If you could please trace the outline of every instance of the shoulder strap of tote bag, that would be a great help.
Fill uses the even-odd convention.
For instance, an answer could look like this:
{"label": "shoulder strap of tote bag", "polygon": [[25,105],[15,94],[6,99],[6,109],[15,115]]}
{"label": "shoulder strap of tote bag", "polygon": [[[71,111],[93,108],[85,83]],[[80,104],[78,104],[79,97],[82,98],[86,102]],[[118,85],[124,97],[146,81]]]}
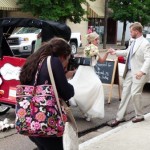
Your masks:
{"label": "shoulder strap of tote bag", "polygon": [[48,71],[51,82],[55,95],[57,103],[58,108],[61,115],[63,121],[63,119],[62,112],[59,99],[57,91],[55,84],[55,83],[52,71],[51,64],[51,56],[48,56],[47,59],[47,63]]}
{"label": "shoulder strap of tote bag", "polygon": [[[47,65],[50,78],[53,88],[56,98],[57,103],[61,116],[62,116],[61,104],[60,103],[56,87],[52,71],[51,65],[51,61],[49,60],[51,60],[51,56],[48,56],[47,59]],[[62,99],[62,103],[65,108],[67,112],[67,116],[69,117],[70,122],[72,125],[75,131],[78,132],[78,130],[76,122],[72,113],[70,109],[64,101]]]}
{"label": "shoulder strap of tote bag", "polygon": [[44,60],[43,58],[39,63],[38,66],[37,71],[35,75],[34,86],[36,86],[38,77],[42,64]]}

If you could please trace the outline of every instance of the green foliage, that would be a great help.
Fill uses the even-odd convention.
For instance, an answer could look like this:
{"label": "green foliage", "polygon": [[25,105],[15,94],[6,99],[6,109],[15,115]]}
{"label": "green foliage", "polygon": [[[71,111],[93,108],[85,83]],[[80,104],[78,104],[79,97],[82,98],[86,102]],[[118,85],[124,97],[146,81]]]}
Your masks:
{"label": "green foliage", "polygon": [[[86,4],[86,0],[17,0],[17,4],[21,6],[21,10],[25,12],[30,12],[35,16],[37,16],[42,19],[46,19],[50,20],[59,21],[65,22],[66,20],[67,19],[71,19],[69,20],[75,23],[80,23],[81,21],[87,19],[83,17],[87,12],[83,9],[81,5],[84,4]],[[90,1],[94,1],[96,0],[92,0]]]}
{"label": "green foliage", "polygon": [[113,10],[112,17],[113,18],[116,20],[125,21],[133,22],[138,21],[142,23],[144,25],[148,24],[150,21],[150,0],[110,0],[109,3],[109,8],[111,8]]}

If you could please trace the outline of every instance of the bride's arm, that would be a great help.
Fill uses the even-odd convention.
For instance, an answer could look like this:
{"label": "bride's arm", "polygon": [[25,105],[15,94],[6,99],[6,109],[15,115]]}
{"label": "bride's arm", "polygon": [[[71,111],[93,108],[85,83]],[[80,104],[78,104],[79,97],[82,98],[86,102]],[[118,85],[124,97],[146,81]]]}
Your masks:
{"label": "bride's arm", "polygon": [[102,63],[105,62],[108,56],[109,52],[107,51],[103,57],[101,58],[99,53],[98,58],[99,56],[98,61],[98,62]]}

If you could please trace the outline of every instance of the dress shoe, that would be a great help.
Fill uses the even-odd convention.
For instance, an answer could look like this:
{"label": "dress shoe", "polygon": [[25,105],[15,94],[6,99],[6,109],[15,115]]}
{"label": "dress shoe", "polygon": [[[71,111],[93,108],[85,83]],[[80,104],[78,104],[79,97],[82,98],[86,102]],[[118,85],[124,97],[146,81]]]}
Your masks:
{"label": "dress shoe", "polygon": [[86,114],[84,114],[83,119],[84,117],[86,121],[91,121],[91,118]]}
{"label": "dress shoe", "polygon": [[86,120],[86,121],[90,122],[88,121],[91,121],[91,118],[87,117]]}
{"label": "dress shoe", "polygon": [[132,119],[132,122],[135,123],[140,122],[146,120],[143,118],[136,118],[136,117]]}
{"label": "dress shoe", "polygon": [[115,127],[119,125],[121,123],[126,121],[124,119],[119,121],[118,120],[114,120],[110,125],[111,127]]}

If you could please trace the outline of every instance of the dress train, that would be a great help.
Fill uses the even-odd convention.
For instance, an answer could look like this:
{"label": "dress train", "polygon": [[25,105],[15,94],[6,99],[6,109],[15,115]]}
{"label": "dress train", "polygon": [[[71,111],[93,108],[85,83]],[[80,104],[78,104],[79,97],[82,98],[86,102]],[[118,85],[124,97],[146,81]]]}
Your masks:
{"label": "dress train", "polygon": [[74,86],[75,94],[70,100],[70,104],[73,106],[77,106],[86,117],[87,121],[89,121],[91,117],[92,118],[104,118],[104,93],[103,86],[100,80],[96,74],[94,70],[94,67],[90,66],[79,66],[73,79],[69,80],[69,83],[73,85]]}

